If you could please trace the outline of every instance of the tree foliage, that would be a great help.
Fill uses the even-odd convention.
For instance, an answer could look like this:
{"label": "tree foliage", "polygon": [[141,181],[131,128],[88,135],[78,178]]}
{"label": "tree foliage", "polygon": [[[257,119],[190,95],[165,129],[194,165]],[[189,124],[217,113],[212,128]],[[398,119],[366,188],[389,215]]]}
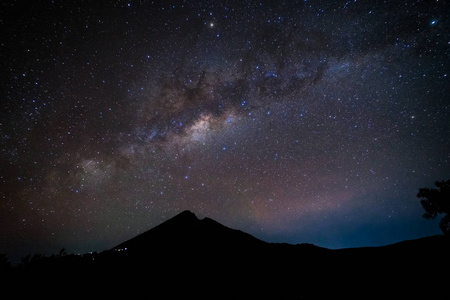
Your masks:
{"label": "tree foliage", "polygon": [[445,235],[450,235],[450,180],[445,181],[438,181],[434,183],[437,188],[423,188],[419,189],[417,196],[420,200],[422,205],[425,210],[423,217],[428,219],[432,219],[436,218],[440,214],[445,214],[441,220],[439,225],[441,229]]}

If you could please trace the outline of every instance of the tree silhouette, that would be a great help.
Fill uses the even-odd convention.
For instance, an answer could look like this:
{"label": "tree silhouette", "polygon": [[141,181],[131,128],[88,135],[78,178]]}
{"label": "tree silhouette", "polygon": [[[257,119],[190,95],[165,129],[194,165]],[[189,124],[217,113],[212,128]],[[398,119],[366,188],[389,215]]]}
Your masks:
{"label": "tree silhouette", "polygon": [[441,229],[445,235],[450,236],[450,180],[445,181],[436,181],[435,184],[437,188],[432,189],[426,188],[420,188],[417,197],[421,199],[421,203],[426,212],[424,213],[423,217],[427,219],[432,219],[436,218],[438,214],[445,214],[441,220],[439,225]]}

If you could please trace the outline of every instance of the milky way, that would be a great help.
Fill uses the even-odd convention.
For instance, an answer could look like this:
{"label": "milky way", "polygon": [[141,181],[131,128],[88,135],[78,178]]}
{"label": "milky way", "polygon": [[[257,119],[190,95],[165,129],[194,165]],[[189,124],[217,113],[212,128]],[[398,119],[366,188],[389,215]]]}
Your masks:
{"label": "milky way", "polygon": [[269,1],[119,1],[114,3],[49,1],[45,3],[1,3],[2,106],[0,124],[2,146],[1,161],[0,250],[12,256],[36,252],[54,253],[64,246],[70,252],[104,250],[152,227],[186,209],[250,233],[266,241],[295,243],[308,242],[330,248],[378,245],[439,233],[436,222],[423,220],[417,190],[449,177],[450,161],[449,77],[450,37],[448,7],[443,1]]}

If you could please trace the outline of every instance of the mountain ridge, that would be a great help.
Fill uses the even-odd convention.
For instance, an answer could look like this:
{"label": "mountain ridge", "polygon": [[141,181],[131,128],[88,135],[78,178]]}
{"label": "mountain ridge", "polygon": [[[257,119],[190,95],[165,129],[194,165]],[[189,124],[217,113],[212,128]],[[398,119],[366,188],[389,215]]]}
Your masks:
{"label": "mountain ridge", "polygon": [[210,218],[206,217],[202,219],[197,218],[195,214],[188,210],[182,212],[151,229],[115,246],[111,250],[127,249],[127,251],[131,251],[142,252],[151,250],[155,251],[173,247],[183,247],[185,250],[199,248],[213,248],[222,247],[229,251],[232,248],[250,248],[263,245],[269,244],[251,235],[240,230],[230,228]]}
{"label": "mountain ridge", "polygon": [[127,287],[133,287],[134,291],[144,292],[149,285],[156,291],[167,291],[177,287],[183,287],[187,290],[196,286],[207,286],[219,291],[229,291],[233,296],[244,291],[266,296],[266,291],[274,292],[278,295],[308,299],[320,299],[338,296],[349,298],[367,298],[367,293],[375,294],[385,299],[387,294],[399,297],[423,295],[436,295],[440,291],[434,287],[446,286],[448,279],[442,271],[450,268],[450,240],[443,236],[435,236],[378,247],[335,249],[322,248],[311,244],[268,243],[239,230],[227,227],[208,217],[200,219],[191,211],[184,211],[151,229],[100,253],[54,256],[30,262],[26,265],[12,270],[12,282],[18,284],[38,282],[44,286],[49,282],[60,285],[69,285],[73,282],[80,282],[79,274],[83,274],[83,283],[89,284],[101,278],[111,286],[128,291]]}
{"label": "mountain ridge", "polygon": [[368,250],[392,248],[398,248],[404,246],[417,246],[417,244],[440,244],[446,240],[443,235],[436,235],[401,241],[390,244],[379,246],[368,246],[349,248],[345,248],[331,249],[313,244],[309,243],[300,243],[294,244],[282,242],[281,243],[267,242],[257,238],[250,234],[240,230],[228,227],[220,223],[209,217],[199,218],[191,210],[185,210],[180,213],[150,229],[127,240],[111,248],[110,250],[122,249],[125,248],[130,249],[130,244],[133,244],[137,241],[141,241],[152,238],[162,238],[164,233],[166,239],[164,242],[171,243],[168,235],[173,234],[173,238],[180,238],[185,239],[184,234],[192,234],[194,230],[199,230],[206,238],[206,232],[212,234],[214,229],[221,231],[228,231],[229,234],[234,233],[252,240],[256,243],[267,246],[271,245],[284,246],[288,246],[336,251]]}

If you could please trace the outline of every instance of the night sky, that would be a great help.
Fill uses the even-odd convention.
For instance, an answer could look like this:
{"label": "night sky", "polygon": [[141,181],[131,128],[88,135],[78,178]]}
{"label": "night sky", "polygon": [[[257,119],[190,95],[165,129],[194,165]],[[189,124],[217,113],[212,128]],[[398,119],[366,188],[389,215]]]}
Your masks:
{"label": "night sky", "polygon": [[450,6],[443,1],[54,1],[3,1],[0,5],[1,55],[0,166],[0,253],[6,253],[10,259],[36,252],[50,254],[64,247],[68,253],[106,250],[188,209],[201,218],[206,216],[270,242],[309,243],[331,248],[381,245],[441,233],[436,222],[421,218],[424,212],[416,195],[419,189],[450,177]]}

